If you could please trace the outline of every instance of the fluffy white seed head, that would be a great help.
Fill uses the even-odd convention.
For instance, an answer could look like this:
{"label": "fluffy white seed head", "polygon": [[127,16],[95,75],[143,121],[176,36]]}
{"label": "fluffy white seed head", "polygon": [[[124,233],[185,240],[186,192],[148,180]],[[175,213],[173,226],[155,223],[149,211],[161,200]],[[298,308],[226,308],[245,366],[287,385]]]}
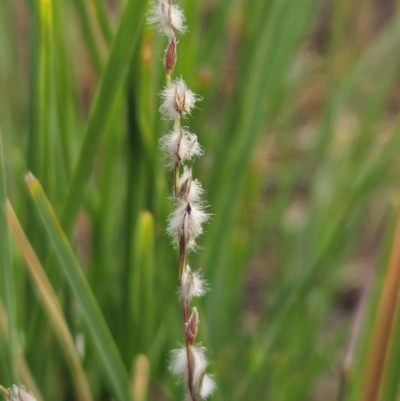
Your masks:
{"label": "fluffy white seed head", "polygon": [[11,398],[7,397],[7,401],[36,401],[36,399],[33,395],[33,394],[27,391],[24,386],[20,385],[20,386],[13,385],[11,391]]}
{"label": "fluffy white seed head", "polygon": [[195,241],[198,236],[202,234],[203,230],[203,224],[209,219],[209,215],[203,210],[202,204],[196,203],[182,202],[170,215],[168,223],[167,231],[173,238],[175,242],[179,244],[183,239],[187,252],[196,248],[196,243]]}
{"label": "fluffy white seed head", "polygon": [[180,127],[163,136],[160,140],[160,144],[166,158],[166,163],[169,168],[174,168],[175,165],[183,163],[188,160],[191,160],[195,157],[203,155],[203,149],[197,140],[197,136]]}
{"label": "fluffy white seed head", "polygon": [[190,268],[188,264],[182,275],[181,285],[180,292],[181,299],[185,301],[190,301],[194,297],[200,297],[204,295],[208,289],[207,285],[205,281],[199,272],[195,271],[193,272]]}
{"label": "fluffy white seed head", "polygon": [[162,103],[160,108],[161,113],[168,119],[172,119],[173,120],[182,116],[188,115],[195,106],[196,101],[200,100],[200,98],[187,88],[186,84],[181,78],[176,80],[169,86],[164,88],[161,93]]}
{"label": "fluffy white seed head", "polygon": [[[183,381],[187,380],[188,376],[188,368],[187,351],[185,346],[176,350],[172,351],[172,358],[170,366],[170,370]],[[207,365],[207,361],[205,357],[205,348],[196,345],[190,348],[193,356],[193,383],[199,383],[204,375]]]}
{"label": "fluffy white seed head", "polygon": [[171,39],[175,37],[176,33],[183,33],[186,29],[184,24],[185,18],[182,10],[175,4],[171,4],[171,0],[157,0],[154,4],[148,16],[148,23],[153,25],[162,33],[163,33]]}

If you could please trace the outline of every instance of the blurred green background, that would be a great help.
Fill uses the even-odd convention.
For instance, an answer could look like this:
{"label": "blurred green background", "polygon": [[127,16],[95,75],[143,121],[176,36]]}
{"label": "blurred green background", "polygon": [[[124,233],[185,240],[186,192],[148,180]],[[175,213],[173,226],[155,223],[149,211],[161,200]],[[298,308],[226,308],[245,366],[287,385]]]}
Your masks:
{"label": "blurred green background", "polygon": [[[211,289],[196,305],[200,314],[200,340],[206,348],[218,388],[212,400],[332,401],[340,399],[340,369],[357,308],[362,319],[343,400],[361,400],[362,372],[367,363],[367,346],[391,247],[397,211],[400,132],[398,113],[400,98],[400,18],[398,2],[391,0],[210,0],[206,1],[180,0],[189,30],[180,39],[174,77],[182,76],[190,88],[204,98],[187,123],[205,149],[204,156],[193,164],[194,174],[202,182],[212,218],[200,240],[201,250],[188,256],[191,267],[202,271]],[[178,287],[178,254],[165,233],[173,176],[165,169],[157,140],[170,128],[160,117],[158,93],[165,83],[162,61],[166,42],[145,23],[150,4],[143,0],[1,0],[0,5],[0,122],[3,150],[7,196],[57,296],[70,335],[79,350],[80,363],[94,400],[129,400],[128,380],[147,389],[147,396],[134,395],[133,400],[182,400],[185,392],[168,370],[170,351],[184,342]],[[26,246],[9,233],[3,216],[0,221],[2,262],[0,324],[0,384],[6,387],[20,381],[39,390],[38,400],[81,400],[71,367],[65,343],[57,337],[55,324],[44,304],[45,291],[31,277],[22,253]],[[387,371],[380,400],[399,400],[399,340],[391,345],[393,363]],[[61,235],[40,189],[27,190],[23,177],[30,170],[40,182],[67,237]]]}

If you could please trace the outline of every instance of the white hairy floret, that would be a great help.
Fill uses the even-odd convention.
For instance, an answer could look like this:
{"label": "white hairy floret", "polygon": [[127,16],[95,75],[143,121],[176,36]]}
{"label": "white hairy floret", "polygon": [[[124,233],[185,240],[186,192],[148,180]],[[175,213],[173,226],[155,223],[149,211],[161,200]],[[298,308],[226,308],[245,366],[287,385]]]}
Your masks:
{"label": "white hairy floret", "polygon": [[185,347],[183,347],[172,351],[172,358],[170,366],[170,370],[177,376],[184,379],[186,378],[188,374],[187,359],[187,352]]}
{"label": "white hairy floret", "polygon": [[183,240],[187,251],[197,248],[196,247],[195,239],[203,233],[203,224],[209,219],[209,215],[204,211],[202,205],[198,203],[183,202],[170,214],[167,231],[174,239],[179,244],[181,240]]}
{"label": "white hairy floret", "polygon": [[176,80],[169,86],[163,89],[161,93],[162,103],[160,107],[160,111],[166,118],[171,119],[175,119],[185,115],[189,114],[194,107],[196,102],[201,99],[191,91],[187,87],[182,78]]}
{"label": "white hairy floret", "polygon": [[176,32],[182,33],[187,29],[184,25],[185,18],[182,10],[175,4],[171,4],[171,0],[158,0],[153,6],[149,14],[148,19],[148,23],[154,25],[158,30],[166,35],[170,38],[175,37]]}
{"label": "white hairy floret", "polygon": [[[172,358],[170,366],[171,371],[182,380],[187,380],[188,376],[188,368],[187,351],[186,347],[183,347],[172,351]],[[205,356],[205,348],[196,345],[190,348],[193,356],[193,382],[195,383],[200,381],[203,376],[207,366],[207,362]]]}
{"label": "white hairy floret", "polygon": [[194,203],[199,201],[201,196],[204,191],[199,181],[196,179],[193,180],[192,175],[192,169],[185,167],[183,173],[179,179],[179,191],[178,196],[180,200],[187,202]]}
{"label": "white hairy floret", "polygon": [[14,385],[12,387],[11,394],[11,398],[7,397],[7,401],[36,401],[36,398],[22,386],[18,386]]}
{"label": "white hairy floret", "polygon": [[160,140],[161,147],[165,154],[168,167],[172,168],[176,165],[192,159],[197,156],[201,156],[203,154],[203,150],[197,139],[196,135],[187,131],[183,128],[179,128],[163,136]]}
{"label": "white hairy floret", "polygon": [[200,394],[201,398],[206,398],[211,395],[214,391],[216,387],[215,383],[211,376],[212,375],[205,374],[202,380],[200,391]]}
{"label": "white hairy floret", "polygon": [[205,281],[199,272],[195,271],[193,272],[188,265],[187,265],[182,275],[180,293],[182,300],[186,301],[190,301],[194,297],[199,297],[203,296],[208,289],[207,285]]}

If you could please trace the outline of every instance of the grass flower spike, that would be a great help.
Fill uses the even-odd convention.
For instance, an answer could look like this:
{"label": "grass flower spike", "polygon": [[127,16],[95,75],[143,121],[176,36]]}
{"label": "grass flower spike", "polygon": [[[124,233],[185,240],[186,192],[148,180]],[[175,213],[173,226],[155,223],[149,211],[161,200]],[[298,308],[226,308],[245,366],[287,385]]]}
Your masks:
{"label": "grass flower spike", "polygon": [[166,86],[161,92],[162,102],[160,108],[161,115],[172,123],[174,128],[159,141],[165,155],[167,167],[174,170],[173,209],[169,217],[167,231],[179,249],[179,263],[178,270],[180,285],[180,299],[182,303],[185,345],[172,353],[171,371],[187,384],[188,392],[188,400],[195,401],[206,398],[215,390],[215,384],[211,376],[206,374],[207,362],[205,355],[205,348],[196,343],[199,323],[199,316],[197,308],[190,306],[193,298],[203,296],[207,289],[207,285],[201,275],[197,271],[192,271],[186,263],[187,252],[198,248],[196,240],[203,232],[203,226],[208,221],[209,217],[202,199],[203,190],[198,180],[193,178],[192,169],[184,164],[203,154],[203,150],[198,141],[196,135],[181,127],[181,118],[188,117],[200,98],[189,89],[183,79],[179,78],[171,82],[171,75],[176,63],[178,41],[176,35],[185,31],[183,12],[168,0],[160,0],[154,5],[149,17],[149,22],[157,27],[159,31],[166,35],[168,42],[165,54],[164,64],[166,75]]}

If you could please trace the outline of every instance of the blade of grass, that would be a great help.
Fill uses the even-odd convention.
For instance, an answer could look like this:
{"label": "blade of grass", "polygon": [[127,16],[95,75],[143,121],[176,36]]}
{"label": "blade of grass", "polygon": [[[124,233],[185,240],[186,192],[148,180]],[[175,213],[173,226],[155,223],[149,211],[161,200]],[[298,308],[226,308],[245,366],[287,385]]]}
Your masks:
{"label": "blade of grass", "polygon": [[39,111],[39,105],[37,101],[39,93],[40,80],[39,79],[39,53],[40,30],[39,6],[36,2],[31,4],[31,12],[32,24],[30,32],[30,59],[31,61],[30,66],[29,89],[29,115],[27,156],[29,169],[36,171],[37,169],[39,156],[38,147],[38,135],[39,123],[38,119]]}
{"label": "blade of grass", "polygon": [[101,30],[105,41],[108,45],[110,45],[112,41],[113,35],[113,31],[108,18],[106,9],[103,1],[99,0],[93,0],[93,2],[91,3],[94,8],[98,21]]}
{"label": "blade of grass", "polygon": [[[130,270],[129,285],[130,303],[129,315],[133,318],[133,327],[132,334],[135,333],[138,340],[136,347],[140,352],[147,352],[152,339],[154,328],[154,253],[154,224],[152,215],[148,211],[144,211],[139,214],[136,224],[135,231],[132,243],[133,259]],[[142,325],[145,320],[147,325]]]}
{"label": "blade of grass", "polygon": [[103,65],[97,43],[96,42],[91,25],[91,22],[89,17],[89,13],[86,6],[87,2],[82,0],[74,0],[73,2],[77,11],[80,20],[80,24],[82,31],[83,38],[86,43],[86,46],[88,50],[92,64],[97,76],[100,76],[102,69]]}
{"label": "blade of grass", "polygon": [[79,264],[57,219],[53,209],[48,200],[40,184],[32,174],[28,174],[26,180],[29,190],[49,239],[52,245],[63,272],[66,277],[72,291],[75,296],[80,307],[88,330],[92,339],[94,348],[97,353],[99,362],[102,366],[103,370],[107,375],[107,379],[111,386],[115,397],[120,401],[129,401],[129,377],[117,349],[100,309],[96,301]]}
{"label": "blade of grass", "polygon": [[148,386],[149,382],[150,364],[148,358],[143,354],[139,354],[134,360],[132,366],[132,383],[131,392],[133,401],[145,401],[147,398]]}
{"label": "blade of grass", "polygon": [[39,101],[38,118],[38,140],[37,144],[38,156],[38,169],[37,173],[46,189],[50,184],[50,171],[49,164],[52,160],[51,147],[50,141],[49,112],[51,108],[51,100],[50,96],[51,90],[52,68],[51,69],[52,51],[52,2],[48,0],[40,0],[39,10],[40,28],[39,72],[38,96]]}
{"label": "blade of grass", "polygon": [[93,162],[100,139],[103,134],[112,110],[112,105],[118,93],[118,91],[127,74],[129,63],[135,47],[144,18],[145,14],[143,10],[146,2],[134,0],[130,0],[125,6],[121,21],[112,47],[110,56],[102,77],[91,111],[83,143],[68,191],[61,217],[61,222],[67,234],[73,225],[74,219],[84,196],[84,188],[91,170]]}
{"label": "blade of grass", "polygon": [[75,106],[73,101],[75,88],[71,71],[71,60],[70,53],[67,46],[65,31],[66,22],[63,18],[65,11],[65,5],[60,2],[54,2],[53,7],[53,24],[59,28],[54,30],[54,38],[55,68],[57,117],[61,146],[61,154],[66,178],[69,178],[71,171],[71,134],[74,130],[73,123],[75,111]]}
{"label": "blade of grass", "polygon": [[9,234],[6,222],[5,212],[7,195],[6,194],[6,182],[5,178],[2,137],[0,132],[0,228],[0,273],[1,281],[0,286],[3,300],[7,313],[9,323],[8,324],[9,347],[8,350],[8,365],[11,381],[17,382],[17,376],[15,363],[17,340],[17,326],[16,315],[15,296],[16,292],[15,290],[12,266],[12,261],[10,245]]}
{"label": "blade of grass", "polygon": [[379,393],[379,389],[381,385],[384,365],[388,350],[391,330],[393,326],[395,312],[400,285],[400,214],[399,214],[390,257],[388,269],[386,273],[376,314],[375,320],[373,324],[373,333],[369,347],[369,355],[366,362],[366,367],[364,373],[361,394],[359,398],[360,401],[376,401]]}
{"label": "blade of grass", "polygon": [[384,401],[394,401],[398,400],[398,393],[400,373],[400,357],[399,359],[400,351],[400,297],[398,297],[396,310],[395,321],[393,325],[393,330],[392,330],[390,343],[387,355],[388,355],[384,371],[383,380],[379,400]]}
{"label": "blade of grass", "polygon": [[44,271],[19,222],[9,201],[6,208],[7,219],[9,227],[26,261],[30,275],[36,287],[38,295],[60,342],[66,358],[70,366],[70,370],[76,387],[76,398],[82,401],[90,401],[93,399],[91,394],[89,385],[82,367],[75,347],[74,342],[56,295]]}

